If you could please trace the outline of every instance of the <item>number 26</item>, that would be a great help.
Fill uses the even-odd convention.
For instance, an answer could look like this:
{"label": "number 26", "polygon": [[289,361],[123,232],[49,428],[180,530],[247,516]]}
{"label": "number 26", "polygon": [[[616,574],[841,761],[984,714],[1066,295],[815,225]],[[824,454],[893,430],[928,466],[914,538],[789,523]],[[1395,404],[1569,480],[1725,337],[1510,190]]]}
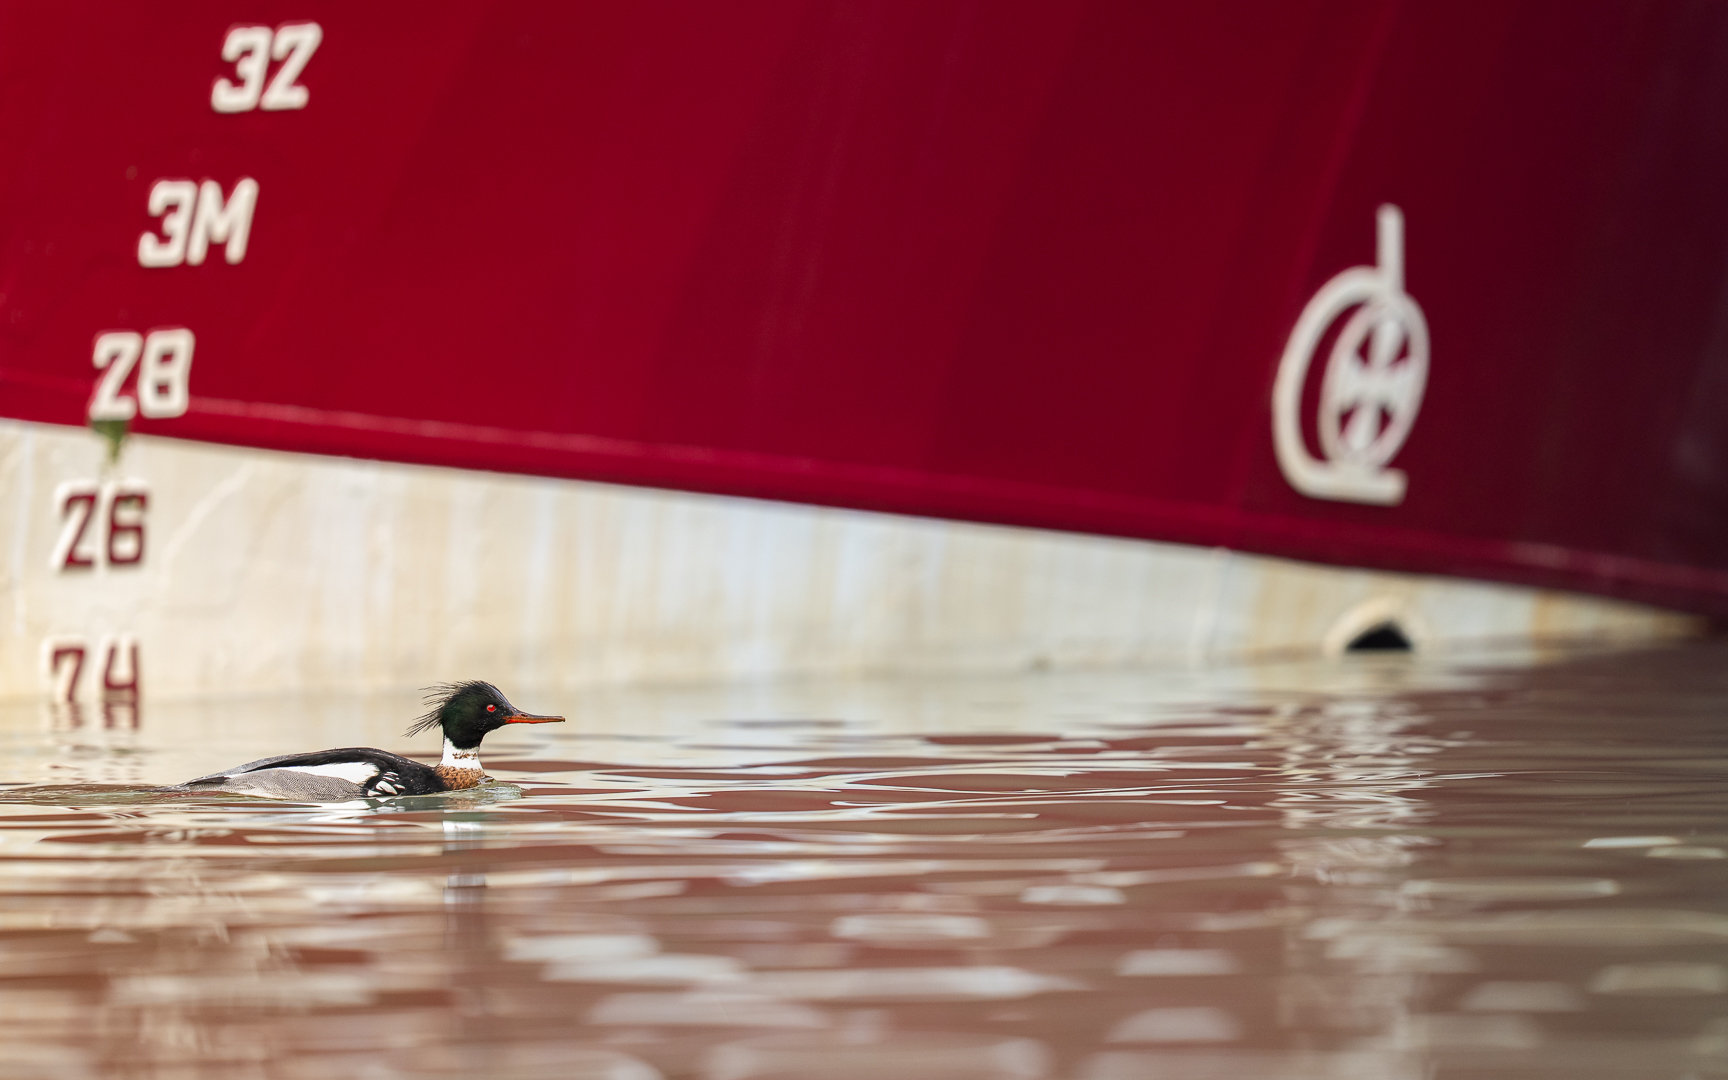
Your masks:
{"label": "number 26", "polygon": [[[216,79],[212,88],[211,103],[213,110],[220,113],[237,113],[259,108],[266,110],[291,110],[305,108],[309,99],[309,90],[296,82],[322,40],[322,29],[316,22],[284,24],[275,30],[262,26],[241,26],[231,29],[223,42],[222,59],[234,63],[239,85],[224,77]],[[266,87],[265,75],[271,59],[284,61]]]}

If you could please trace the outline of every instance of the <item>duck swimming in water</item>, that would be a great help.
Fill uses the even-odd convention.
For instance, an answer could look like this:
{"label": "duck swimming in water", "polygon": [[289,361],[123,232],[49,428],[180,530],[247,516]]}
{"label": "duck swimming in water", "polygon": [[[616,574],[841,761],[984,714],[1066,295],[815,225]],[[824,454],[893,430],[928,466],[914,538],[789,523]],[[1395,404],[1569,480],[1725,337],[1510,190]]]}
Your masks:
{"label": "duck swimming in water", "polygon": [[514,707],[494,685],[479,680],[433,687],[425,703],[431,708],[404,732],[408,737],[438,726],[444,737],[443,759],[434,767],[376,748],[355,747],[265,758],[186,782],[181,789],[218,792],[307,801],[329,801],[359,798],[431,794],[473,787],[486,779],[479,758],[479,746],[486,734],[507,724],[560,722],[564,717],[529,714]]}

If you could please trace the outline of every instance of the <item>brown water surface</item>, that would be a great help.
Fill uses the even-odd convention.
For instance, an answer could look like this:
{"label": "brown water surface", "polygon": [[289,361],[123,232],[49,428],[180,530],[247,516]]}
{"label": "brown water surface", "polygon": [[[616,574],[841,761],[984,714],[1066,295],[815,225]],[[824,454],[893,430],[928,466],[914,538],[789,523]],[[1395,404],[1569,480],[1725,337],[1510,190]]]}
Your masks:
{"label": "brown water surface", "polygon": [[573,723],[496,735],[485,747],[494,785],[456,796],[317,806],[142,791],[266,754],[359,743],[431,751],[395,735],[416,710],[413,698],[268,700],[0,711],[0,1077],[303,1078],[1058,1080],[1728,1077],[1728,644],[1713,642],[1671,650],[1420,662],[1396,658],[1190,672],[542,694],[506,686],[524,708],[567,712]]}

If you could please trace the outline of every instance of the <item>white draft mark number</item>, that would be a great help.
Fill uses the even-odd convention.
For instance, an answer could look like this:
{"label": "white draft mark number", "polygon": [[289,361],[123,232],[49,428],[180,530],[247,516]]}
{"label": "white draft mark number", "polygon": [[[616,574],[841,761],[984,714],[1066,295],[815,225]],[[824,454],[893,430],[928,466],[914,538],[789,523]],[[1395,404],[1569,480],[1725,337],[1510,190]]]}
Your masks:
{"label": "white draft mark number", "polygon": [[146,206],[150,217],[161,217],[160,236],[148,230],[139,236],[137,251],[139,265],[150,268],[203,264],[213,243],[223,245],[228,264],[239,264],[245,256],[259,191],[258,181],[246,176],[237,181],[225,200],[220,183],[207,179],[198,185],[189,180],[159,180],[152,186]]}
{"label": "white draft mark number", "polygon": [[[189,406],[189,378],[195,341],[192,331],[184,327],[153,330],[147,336],[131,331],[111,331],[97,336],[93,354],[93,365],[103,372],[90,403],[88,414],[90,420],[127,421],[138,415],[157,420],[182,416]],[[136,365],[138,370],[134,397],[123,393],[129,376]]]}
{"label": "white draft mark number", "polygon": [[[238,26],[229,30],[222,47],[222,60],[233,64],[238,82],[219,76],[212,86],[211,106],[217,113],[239,113],[260,109],[268,111],[303,109],[309,101],[309,90],[296,82],[322,41],[322,29],[316,22],[285,23],[274,30],[264,26]],[[271,60],[280,62],[273,77],[265,81]]]}

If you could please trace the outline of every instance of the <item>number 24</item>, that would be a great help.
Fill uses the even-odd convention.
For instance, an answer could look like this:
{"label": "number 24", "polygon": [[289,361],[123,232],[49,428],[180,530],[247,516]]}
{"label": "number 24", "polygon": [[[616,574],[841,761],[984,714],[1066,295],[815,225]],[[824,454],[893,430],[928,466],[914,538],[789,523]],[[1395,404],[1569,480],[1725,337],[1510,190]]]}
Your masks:
{"label": "number 24", "polygon": [[[222,59],[235,64],[235,73],[241,80],[238,86],[226,78],[218,78],[212,87],[211,106],[218,113],[237,113],[259,108],[266,110],[291,110],[305,108],[309,99],[309,90],[296,82],[322,40],[322,29],[316,22],[284,24],[275,30],[262,26],[238,26],[229,31],[223,44]],[[266,88],[265,73],[272,58],[283,62]]]}

